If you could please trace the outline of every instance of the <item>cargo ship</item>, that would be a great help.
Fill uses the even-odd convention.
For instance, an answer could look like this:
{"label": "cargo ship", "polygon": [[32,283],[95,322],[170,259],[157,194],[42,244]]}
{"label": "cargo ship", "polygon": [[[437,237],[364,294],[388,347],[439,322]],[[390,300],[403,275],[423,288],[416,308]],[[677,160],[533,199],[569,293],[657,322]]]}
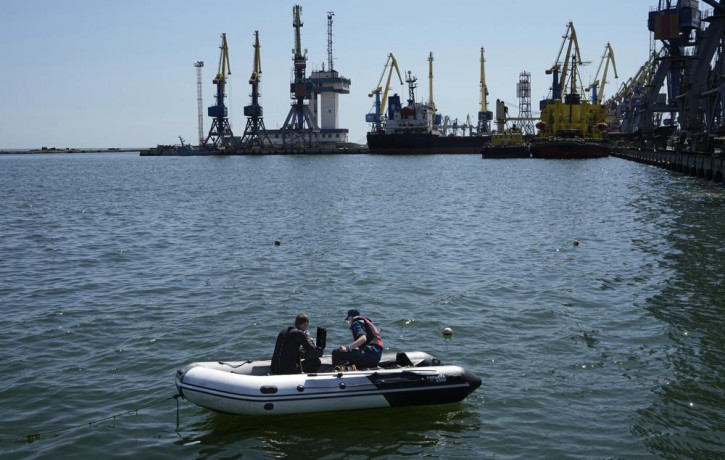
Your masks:
{"label": "cargo ship", "polygon": [[[564,62],[557,62],[545,73],[553,75],[551,98],[540,101],[541,121],[536,124],[540,134],[529,144],[532,158],[559,159],[576,159],[599,158],[609,156],[610,148],[604,136],[608,126],[605,122],[605,107],[595,102],[591,103],[581,97],[581,93],[577,88],[578,75],[576,66],[582,63],[574,27],[570,21],[563,42],[570,41]],[[564,42],[559,52],[564,49]]]}
{"label": "cargo ship", "polygon": [[[402,85],[402,80],[396,59],[391,52],[385,65],[376,89],[369,94],[370,98],[375,96],[375,111],[366,115],[366,121],[372,124],[372,129],[367,135],[367,144],[371,154],[477,154],[490,137],[486,135],[447,135],[439,131],[442,119],[433,102],[432,78],[433,72],[432,65],[433,59],[432,52],[429,56],[429,103],[415,102],[416,79],[409,71],[406,79],[409,95],[406,107],[402,106],[400,96],[396,94],[389,97],[390,81],[395,69]],[[390,69],[384,91],[381,85],[385,72]]]}
{"label": "cargo ship", "polygon": [[581,98],[579,94],[569,93],[564,96],[564,100],[542,101],[541,120],[536,126],[539,130],[539,136],[531,141],[530,150],[532,158],[555,159],[577,159],[600,158],[609,156],[610,150],[609,142],[603,137],[608,125],[604,121],[604,106],[591,104]]}
{"label": "cargo ship", "polygon": [[440,115],[436,115],[434,108],[428,104],[414,102],[404,107],[401,106],[400,97],[396,94],[388,98],[388,114],[386,122],[378,128],[374,127],[367,135],[367,142],[370,153],[377,154],[464,154],[479,153],[482,147],[490,140],[490,136],[446,136],[441,134],[438,129],[440,122]]}

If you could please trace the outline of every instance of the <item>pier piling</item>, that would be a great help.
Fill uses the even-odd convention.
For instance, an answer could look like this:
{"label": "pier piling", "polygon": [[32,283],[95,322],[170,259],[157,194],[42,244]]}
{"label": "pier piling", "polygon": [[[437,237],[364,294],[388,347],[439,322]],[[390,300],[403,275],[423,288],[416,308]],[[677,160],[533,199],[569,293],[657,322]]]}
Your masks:
{"label": "pier piling", "polygon": [[725,158],[719,154],[701,154],[671,151],[658,151],[634,149],[615,149],[612,153],[613,156],[678,172],[683,174],[716,182],[722,182],[725,168]]}

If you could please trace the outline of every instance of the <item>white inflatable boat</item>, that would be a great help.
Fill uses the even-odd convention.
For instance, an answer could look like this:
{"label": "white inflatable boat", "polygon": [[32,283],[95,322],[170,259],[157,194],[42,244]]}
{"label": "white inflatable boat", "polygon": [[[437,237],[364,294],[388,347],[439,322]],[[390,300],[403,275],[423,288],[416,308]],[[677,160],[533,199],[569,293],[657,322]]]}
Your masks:
{"label": "white inflatable boat", "polygon": [[192,363],[177,371],[175,382],[180,396],[200,406],[223,413],[251,415],[268,415],[317,412],[450,403],[461,401],[481,385],[481,379],[459,366],[441,364],[439,360],[423,352],[384,354],[378,368],[335,371],[332,366],[330,356],[323,356],[319,372],[306,374],[269,375],[270,361],[216,362]]}

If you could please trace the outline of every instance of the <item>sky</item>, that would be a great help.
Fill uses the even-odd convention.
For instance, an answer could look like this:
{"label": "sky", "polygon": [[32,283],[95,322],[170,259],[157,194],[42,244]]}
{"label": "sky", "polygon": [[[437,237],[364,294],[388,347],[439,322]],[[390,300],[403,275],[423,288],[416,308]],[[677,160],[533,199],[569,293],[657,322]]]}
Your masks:
{"label": "sky", "polygon": [[[327,62],[327,11],[334,11],[334,68],[351,81],[351,93],[340,97],[340,127],[350,129],[349,141],[365,143],[365,114],[372,110],[373,101],[367,94],[376,86],[389,52],[394,54],[402,71],[418,76],[418,100],[428,100],[428,53],[434,53],[434,100],[440,113],[463,121],[469,113],[474,121],[480,106],[480,47],[485,48],[489,111],[497,98],[508,102],[510,114],[517,114],[516,82],[524,69],[532,74],[532,109],[538,113],[538,101],[547,95],[551,82],[545,71],[554,64],[568,21],[575,24],[582,57],[591,64],[580,68],[585,84],[593,80],[607,41],[613,46],[619,79],[614,79],[611,70],[604,96],[610,95],[647,60],[649,45],[647,14],[657,0],[555,0],[347,1],[147,0],[1,0],[0,5],[0,149],[38,148],[147,147],[178,142],[179,135],[193,144],[197,141],[196,61],[204,61],[202,88],[205,108],[214,104],[212,80],[217,71],[221,33],[227,33],[231,71],[227,101],[234,133],[241,136],[246,122],[242,108],[249,103],[254,30],[260,34],[262,71],[261,90],[266,128],[280,128],[290,109],[289,83],[292,76],[292,6],[302,4],[302,46],[308,50],[307,75]],[[395,83],[390,90],[408,97],[406,88]],[[210,119],[204,116],[204,131],[210,128]]]}

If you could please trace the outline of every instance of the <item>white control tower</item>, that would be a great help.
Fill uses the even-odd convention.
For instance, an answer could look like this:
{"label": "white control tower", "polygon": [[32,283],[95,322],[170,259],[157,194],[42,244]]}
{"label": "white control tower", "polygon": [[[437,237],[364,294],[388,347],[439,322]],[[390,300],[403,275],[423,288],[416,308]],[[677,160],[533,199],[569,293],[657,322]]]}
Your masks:
{"label": "white control tower", "polygon": [[332,25],[334,13],[328,11],[328,66],[319,71],[313,71],[308,79],[310,92],[310,109],[320,129],[320,136],[319,141],[323,143],[332,142],[348,142],[348,130],[339,128],[339,94],[349,94],[350,80],[341,76],[334,68],[332,50]]}

